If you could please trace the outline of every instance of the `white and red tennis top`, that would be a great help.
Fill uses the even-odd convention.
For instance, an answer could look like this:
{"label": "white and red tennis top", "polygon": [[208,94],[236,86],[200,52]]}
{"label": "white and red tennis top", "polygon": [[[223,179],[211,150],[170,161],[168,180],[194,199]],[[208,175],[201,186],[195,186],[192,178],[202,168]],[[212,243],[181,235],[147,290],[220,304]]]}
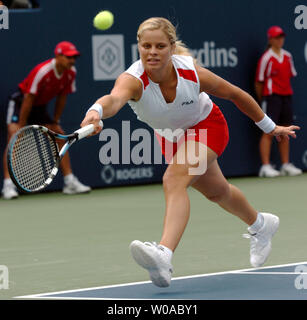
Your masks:
{"label": "white and red tennis top", "polygon": [[[147,75],[142,64],[141,60],[136,61],[125,71],[140,80],[142,82],[143,92],[139,101],[128,100],[128,103],[136,114],[138,119],[146,123],[154,129],[171,129],[172,132],[178,129],[186,130],[206,118],[212,110],[213,104],[208,95],[204,92],[200,93],[200,86],[198,76],[194,65],[193,58],[189,56],[177,55],[172,55],[172,61],[177,74],[177,81],[176,96],[173,102],[169,103],[166,102],[160,89],[159,84],[153,82]],[[173,136],[165,130],[162,135],[169,140],[173,141]]]}
{"label": "white and red tennis top", "polygon": [[272,49],[268,49],[261,57],[258,63],[256,75],[256,81],[264,83],[262,95],[266,96],[274,94],[285,95],[292,95],[293,91],[290,82],[291,78],[297,75],[294,65],[291,53],[283,49],[281,50],[281,54],[279,57]]}
{"label": "white and red tennis top", "polygon": [[76,75],[76,71],[75,67],[65,71],[60,75],[57,71],[55,65],[55,59],[53,58],[39,64],[32,70],[29,74],[19,85],[19,87],[24,94],[29,93],[35,95],[34,105],[44,105],[46,104],[55,97],[61,94],[68,94],[72,93],[76,91],[75,82]]}

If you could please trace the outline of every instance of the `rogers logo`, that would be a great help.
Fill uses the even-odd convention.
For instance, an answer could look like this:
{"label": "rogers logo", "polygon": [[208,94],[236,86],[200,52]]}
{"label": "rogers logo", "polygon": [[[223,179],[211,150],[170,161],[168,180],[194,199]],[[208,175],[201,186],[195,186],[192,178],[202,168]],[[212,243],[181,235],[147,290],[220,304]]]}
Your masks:
{"label": "rogers logo", "polygon": [[104,166],[101,172],[101,177],[103,181],[107,184],[111,184],[114,180],[116,175],[116,173],[114,169],[111,165],[108,165]]}
{"label": "rogers logo", "polygon": [[151,179],[154,175],[154,167],[142,167],[126,169],[119,169],[115,170],[111,165],[107,165],[105,166],[104,166],[101,172],[101,177],[103,181],[107,184],[111,184],[115,181],[126,181],[130,180],[147,179]]}

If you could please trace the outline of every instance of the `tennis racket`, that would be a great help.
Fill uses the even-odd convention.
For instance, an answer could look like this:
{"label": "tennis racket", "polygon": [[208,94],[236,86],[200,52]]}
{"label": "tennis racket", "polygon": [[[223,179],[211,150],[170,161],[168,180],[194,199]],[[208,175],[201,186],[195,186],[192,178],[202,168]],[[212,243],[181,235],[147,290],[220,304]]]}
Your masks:
{"label": "tennis racket", "polygon": [[[31,193],[40,191],[47,187],[52,182],[58,171],[61,160],[73,143],[91,134],[94,130],[94,125],[91,124],[77,130],[69,135],[64,135],[56,133],[41,125],[31,125],[23,127],[14,134],[10,140],[7,152],[7,157],[8,169],[12,180],[17,187],[19,191],[26,193]],[[66,142],[60,151],[55,138],[65,140]],[[100,126],[103,127],[102,121],[100,121]]]}

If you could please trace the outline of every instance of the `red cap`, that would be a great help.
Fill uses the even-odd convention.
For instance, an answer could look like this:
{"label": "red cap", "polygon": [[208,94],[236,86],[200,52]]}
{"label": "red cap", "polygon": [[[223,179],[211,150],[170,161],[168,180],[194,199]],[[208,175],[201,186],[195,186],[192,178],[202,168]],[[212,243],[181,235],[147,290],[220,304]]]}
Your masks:
{"label": "red cap", "polygon": [[56,45],[55,52],[56,56],[58,54],[62,54],[66,56],[79,56],[80,54],[80,53],[72,43],[67,41],[62,41]]}
{"label": "red cap", "polygon": [[272,38],[277,37],[281,35],[285,36],[285,33],[281,27],[277,26],[273,26],[268,29],[267,34],[268,38]]}

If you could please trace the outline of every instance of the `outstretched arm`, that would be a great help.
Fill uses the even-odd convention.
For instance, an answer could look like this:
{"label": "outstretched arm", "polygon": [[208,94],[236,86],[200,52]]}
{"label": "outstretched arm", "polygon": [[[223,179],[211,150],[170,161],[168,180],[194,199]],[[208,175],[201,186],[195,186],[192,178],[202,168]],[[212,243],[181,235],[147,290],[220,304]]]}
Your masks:
{"label": "outstretched arm", "polygon": [[293,125],[288,127],[278,126],[272,122],[272,120],[267,117],[253,97],[243,90],[218,76],[206,69],[196,65],[196,68],[200,82],[200,90],[215,96],[232,101],[237,107],[239,109],[250,118],[266,133],[273,134],[279,140],[284,137],[289,139],[289,136],[296,137],[295,130],[299,130],[299,127]]}
{"label": "outstretched arm", "polygon": [[88,111],[86,115],[81,124],[81,127],[85,126],[89,124],[95,124],[95,129],[94,134],[100,133],[101,129],[99,125],[100,119],[104,119],[112,117],[117,114],[122,107],[130,100],[139,100],[142,94],[142,86],[140,81],[134,77],[126,73],[122,73],[118,78],[110,94],[105,95],[98,99],[92,107]]}

